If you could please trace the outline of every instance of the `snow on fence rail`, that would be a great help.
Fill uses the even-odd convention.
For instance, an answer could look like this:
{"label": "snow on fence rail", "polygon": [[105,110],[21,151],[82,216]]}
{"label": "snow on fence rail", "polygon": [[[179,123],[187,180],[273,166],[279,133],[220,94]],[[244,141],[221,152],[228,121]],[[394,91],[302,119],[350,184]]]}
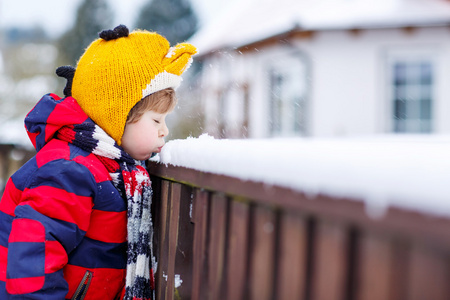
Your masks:
{"label": "snow on fence rail", "polygon": [[161,163],[190,168],[201,171],[226,175],[246,180],[258,181],[290,188],[314,195],[318,193],[341,197],[350,197],[364,200],[369,209],[380,210],[390,205],[450,216],[450,158],[450,136],[383,136],[367,138],[327,139],[275,139],[253,140],[217,140],[204,134],[198,138],[170,141],[163,149],[160,160]]}
{"label": "snow on fence rail", "polygon": [[448,285],[450,274],[450,228],[449,189],[450,167],[448,158],[450,138],[445,136],[393,137],[335,140],[299,139],[295,140],[215,140],[206,135],[199,138],[168,142],[157,162],[149,162],[149,171],[152,177],[154,192],[153,211],[154,215],[156,255],[158,260],[157,281],[157,299],[238,299],[447,299],[450,294]]}

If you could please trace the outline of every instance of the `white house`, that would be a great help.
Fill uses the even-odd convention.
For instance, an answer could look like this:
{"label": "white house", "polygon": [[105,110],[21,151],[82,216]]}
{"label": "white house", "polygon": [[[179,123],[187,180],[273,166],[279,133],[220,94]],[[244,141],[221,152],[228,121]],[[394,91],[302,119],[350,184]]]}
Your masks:
{"label": "white house", "polygon": [[205,131],[216,136],[225,137],[320,136],[367,135],[383,133],[450,133],[450,0],[248,0],[236,4],[213,23],[201,29],[190,41],[199,48],[200,54],[197,58],[202,62],[201,96],[205,117]]}

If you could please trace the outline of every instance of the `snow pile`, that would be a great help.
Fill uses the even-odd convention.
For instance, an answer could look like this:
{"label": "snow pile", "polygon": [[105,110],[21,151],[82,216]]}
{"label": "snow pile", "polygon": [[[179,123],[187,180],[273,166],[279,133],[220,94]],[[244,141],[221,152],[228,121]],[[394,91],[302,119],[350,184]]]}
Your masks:
{"label": "snow pile", "polygon": [[392,135],[361,138],[331,138],[327,139],[313,138],[237,140],[219,140],[205,134],[197,138],[169,141],[156,159],[163,163],[219,174],[286,187],[312,194],[320,193],[340,197],[356,197],[365,201],[371,214],[381,212],[390,205],[431,213],[450,216],[450,136],[398,136]]}

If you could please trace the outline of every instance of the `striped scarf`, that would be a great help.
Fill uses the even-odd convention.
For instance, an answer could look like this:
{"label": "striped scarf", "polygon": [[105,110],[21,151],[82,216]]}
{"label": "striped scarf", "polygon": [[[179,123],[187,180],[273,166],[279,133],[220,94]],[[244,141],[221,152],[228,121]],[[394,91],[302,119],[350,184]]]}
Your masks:
{"label": "striped scarf", "polygon": [[88,118],[84,123],[63,127],[58,131],[57,138],[68,142],[97,156],[107,169],[114,185],[121,195],[127,202],[127,256],[126,283],[124,300],[151,300],[154,291],[153,274],[150,266],[152,255],[152,245],[153,231],[150,210],[152,195],[151,181],[142,161],[136,161],[130,156],[102,129]]}

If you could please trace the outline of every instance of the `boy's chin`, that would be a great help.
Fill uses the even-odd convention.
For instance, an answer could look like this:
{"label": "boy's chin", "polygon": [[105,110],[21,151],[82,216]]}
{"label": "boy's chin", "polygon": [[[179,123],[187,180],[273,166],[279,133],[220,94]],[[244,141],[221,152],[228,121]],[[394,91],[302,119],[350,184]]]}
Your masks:
{"label": "boy's chin", "polygon": [[150,154],[142,155],[131,156],[133,157],[133,159],[140,161],[144,161],[150,159],[152,156],[153,158],[153,153]]}
{"label": "boy's chin", "polygon": [[153,152],[145,154],[133,156],[134,159],[142,161],[147,160],[153,157],[159,153],[161,152],[161,148],[157,148],[159,149],[155,149]]}
{"label": "boy's chin", "polygon": [[145,156],[144,159],[141,160],[147,160],[151,158],[155,155],[157,154],[155,153],[156,154],[152,153],[150,154]]}

